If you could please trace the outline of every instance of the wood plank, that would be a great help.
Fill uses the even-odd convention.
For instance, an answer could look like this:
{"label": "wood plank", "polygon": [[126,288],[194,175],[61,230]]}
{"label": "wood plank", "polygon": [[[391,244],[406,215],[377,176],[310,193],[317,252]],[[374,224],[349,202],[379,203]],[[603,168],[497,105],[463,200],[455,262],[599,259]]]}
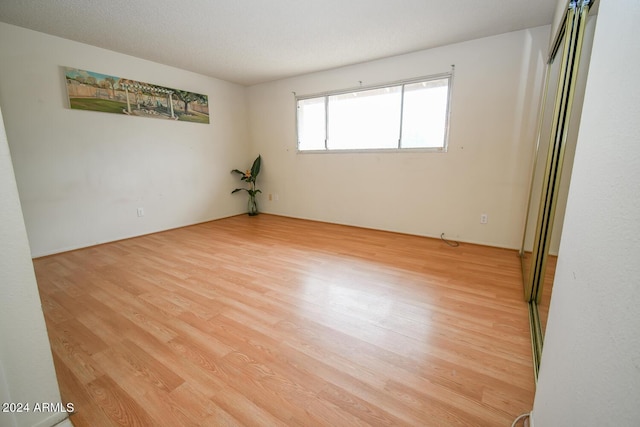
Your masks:
{"label": "wood plank", "polygon": [[522,299],[519,259],[515,251],[465,244],[453,249],[440,240],[261,214],[257,217],[238,216],[37,259],[34,264],[63,400],[75,404],[74,424],[78,427],[145,425],[313,426],[404,425],[509,425],[516,416],[531,409],[534,389],[527,306]]}
{"label": "wood plank", "polygon": [[154,425],[148,411],[123,390],[113,379],[106,375],[98,378],[86,385],[89,394],[96,403],[99,409],[112,421],[114,425],[125,426],[136,426],[145,427]]}

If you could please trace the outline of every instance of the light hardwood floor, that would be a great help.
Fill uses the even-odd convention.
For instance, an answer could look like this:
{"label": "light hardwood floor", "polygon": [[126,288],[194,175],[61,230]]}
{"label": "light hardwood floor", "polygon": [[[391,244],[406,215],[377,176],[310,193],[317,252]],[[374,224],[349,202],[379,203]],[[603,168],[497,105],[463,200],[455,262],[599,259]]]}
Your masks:
{"label": "light hardwood floor", "polygon": [[516,416],[532,408],[534,385],[527,306],[522,299],[519,259],[515,251],[463,244],[455,249],[438,240],[261,214],[257,217],[239,216],[37,259],[34,263],[56,369],[64,402],[73,402],[77,411],[70,417],[76,426],[213,426],[240,425],[345,426],[372,425],[439,426],[509,426]]}

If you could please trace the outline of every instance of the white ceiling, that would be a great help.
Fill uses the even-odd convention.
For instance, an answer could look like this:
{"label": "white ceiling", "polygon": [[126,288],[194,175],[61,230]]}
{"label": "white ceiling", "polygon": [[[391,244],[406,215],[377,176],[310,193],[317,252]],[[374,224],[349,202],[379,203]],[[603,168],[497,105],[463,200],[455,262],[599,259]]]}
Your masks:
{"label": "white ceiling", "polygon": [[247,0],[0,0],[0,21],[188,70],[244,85],[249,85],[410,52],[552,23],[557,0]]}

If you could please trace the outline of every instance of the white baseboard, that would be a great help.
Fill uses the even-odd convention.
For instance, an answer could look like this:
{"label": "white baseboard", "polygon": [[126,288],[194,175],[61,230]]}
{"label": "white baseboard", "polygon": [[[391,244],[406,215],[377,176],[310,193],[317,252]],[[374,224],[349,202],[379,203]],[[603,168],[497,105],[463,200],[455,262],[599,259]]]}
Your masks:
{"label": "white baseboard", "polygon": [[69,415],[66,413],[55,413],[43,420],[33,425],[33,427],[73,427],[73,425],[69,419]]}

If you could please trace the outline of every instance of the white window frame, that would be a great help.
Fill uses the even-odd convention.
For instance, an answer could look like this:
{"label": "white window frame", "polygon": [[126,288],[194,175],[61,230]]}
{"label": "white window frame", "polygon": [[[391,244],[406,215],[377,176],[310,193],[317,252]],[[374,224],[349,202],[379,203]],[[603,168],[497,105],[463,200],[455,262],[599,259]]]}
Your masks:
{"label": "white window frame", "polygon": [[[387,152],[436,152],[443,153],[447,152],[448,146],[451,105],[452,90],[453,84],[453,68],[451,72],[437,74],[381,84],[319,93],[299,96],[294,93],[295,99],[296,129],[296,147],[297,153],[303,154],[308,153],[315,154],[320,153]],[[401,104],[400,108],[401,112],[399,121],[398,138],[398,146],[391,148],[366,148],[344,149],[328,148],[328,141],[327,137],[329,124],[328,121],[328,100],[330,96],[347,94],[367,91],[377,89],[392,88],[401,86]],[[444,79],[448,79],[443,144],[441,147],[401,147],[402,135],[404,99],[404,87],[407,85]],[[324,98],[325,114],[324,122],[325,128],[324,149],[314,149],[300,150],[300,128],[298,108],[299,101]]]}

